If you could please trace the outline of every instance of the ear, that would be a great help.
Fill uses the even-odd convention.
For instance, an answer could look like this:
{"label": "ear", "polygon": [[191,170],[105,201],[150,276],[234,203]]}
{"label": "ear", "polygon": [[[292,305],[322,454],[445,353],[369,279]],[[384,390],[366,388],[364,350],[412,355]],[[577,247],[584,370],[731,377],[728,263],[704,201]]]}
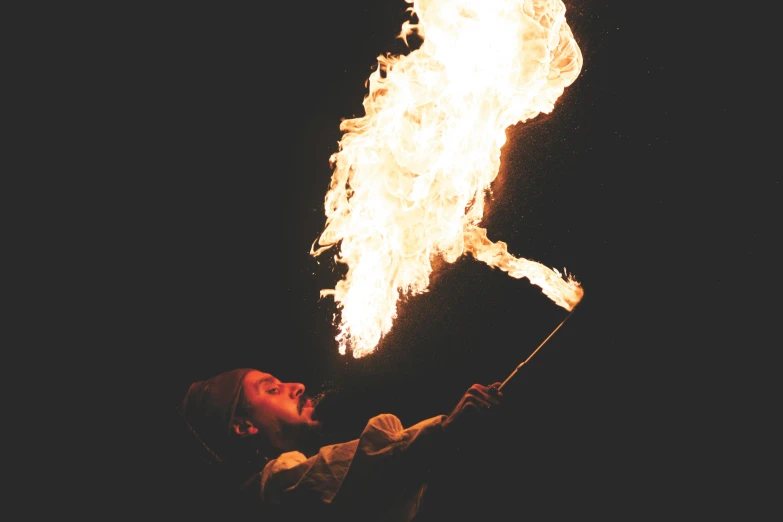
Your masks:
{"label": "ear", "polygon": [[234,433],[241,437],[243,437],[257,434],[259,431],[257,427],[248,419],[243,417],[236,417],[232,422],[231,428]]}

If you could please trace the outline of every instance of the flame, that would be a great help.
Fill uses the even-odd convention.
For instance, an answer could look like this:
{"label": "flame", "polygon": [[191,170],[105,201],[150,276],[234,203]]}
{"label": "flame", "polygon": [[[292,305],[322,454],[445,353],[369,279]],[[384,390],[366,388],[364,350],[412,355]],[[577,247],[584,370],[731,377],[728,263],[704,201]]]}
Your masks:
{"label": "flame", "polygon": [[341,313],[337,339],[341,355],[349,348],[356,359],[374,351],[382,336],[391,329],[400,297],[427,292],[435,257],[452,264],[465,253],[516,278],[527,278],[558,305],[570,311],[582,299],[582,287],[572,276],[508,253],[506,243],[489,241],[486,230],[479,227],[490,185],[499,172],[501,149],[506,140],[505,128],[552,111],[556,100],[581,72],[582,54],[565,19],[566,8],[560,0],[406,0],[419,23],[405,22],[399,37],[405,41],[414,31],[422,40],[420,47],[406,55],[379,55],[377,68],[368,78],[368,93],[364,99],[365,116],[341,121],[339,151],[331,156],[332,179],[325,200],[326,226],[310,252],[315,257],[334,247],[340,247],[334,260],[347,266],[346,275],[331,289],[321,290],[321,296],[333,296]]}

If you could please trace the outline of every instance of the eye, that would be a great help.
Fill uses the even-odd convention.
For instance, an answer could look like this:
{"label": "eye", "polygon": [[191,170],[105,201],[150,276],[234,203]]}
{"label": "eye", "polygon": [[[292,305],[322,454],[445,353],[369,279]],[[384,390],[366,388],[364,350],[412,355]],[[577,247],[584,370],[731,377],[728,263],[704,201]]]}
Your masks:
{"label": "eye", "polygon": [[267,393],[272,394],[278,394],[279,392],[279,388],[275,387],[276,388],[272,388],[268,390],[267,389]]}

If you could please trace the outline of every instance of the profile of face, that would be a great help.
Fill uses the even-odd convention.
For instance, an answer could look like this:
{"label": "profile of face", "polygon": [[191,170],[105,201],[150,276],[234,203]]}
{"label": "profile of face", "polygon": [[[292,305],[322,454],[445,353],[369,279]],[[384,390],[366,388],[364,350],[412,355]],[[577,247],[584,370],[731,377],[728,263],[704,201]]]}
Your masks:
{"label": "profile of face", "polygon": [[298,383],[282,382],[271,374],[253,370],[245,375],[242,385],[241,407],[235,415],[232,427],[235,434],[241,437],[261,435],[274,448],[280,451],[291,451],[297,448],[320,423],[313,418],[314,408],[312,402],[305,394],[305,385]]}

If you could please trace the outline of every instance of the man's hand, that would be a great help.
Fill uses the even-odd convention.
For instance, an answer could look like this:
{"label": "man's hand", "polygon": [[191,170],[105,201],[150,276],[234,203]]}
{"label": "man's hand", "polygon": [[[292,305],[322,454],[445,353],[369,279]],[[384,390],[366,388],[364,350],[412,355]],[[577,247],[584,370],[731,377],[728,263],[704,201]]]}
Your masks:
{"label": "man's hand", "polygon": [[443,430],[460,445],[470,437],[477,435],[481,432],[481,428],[485,428],[488,420],[493,416],[500,405],[503,395],[498,388],[502,384],[498,382],[488,386],[477,384],[472,385],[462,397],[455,408],[443,422]]}

